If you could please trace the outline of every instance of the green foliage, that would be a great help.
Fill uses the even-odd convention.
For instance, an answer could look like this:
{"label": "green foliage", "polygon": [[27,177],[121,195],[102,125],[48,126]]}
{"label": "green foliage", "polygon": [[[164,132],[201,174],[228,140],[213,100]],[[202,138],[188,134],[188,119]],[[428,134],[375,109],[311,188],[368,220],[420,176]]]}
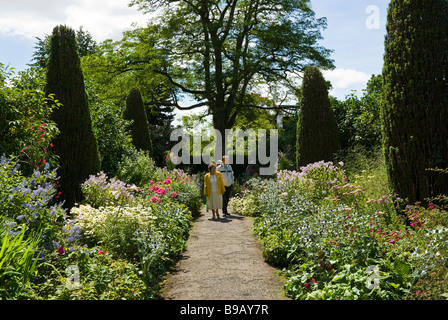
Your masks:
{"label": "green foliage", "polygon": [[[120,163],[127,152],[134,152],[135,147],[132,144],[132,139],[127,129],[129,125],[129,121],[124,120],[121,115],[122,111],[120,107],[108,101],[100,101],[96,98],[91,98],[90,103],[90,108],[92,120],[92,126],[98,145],[98,149],[101,160],[101,170],[108,174],[107,175],[112,177],[117,175],[120,168]],[[90,95],[95,96],[91,89],[89,89]]]}
{"label": "green foliage", "polygon": [[230,198],[229,204],[234,212],[246,216],[258,216],[260,213],[260,211],[253,208],[258,208],[262,205],[261,203],[260,194],[266,186],[267,182],[266,180],[262,180],[258,178],[251,178],[243,185],[241,193],[234,196]]}
{"label": "green foliage", "polygon": [[99,247],[88,248],[80,246],[76,246],[70,248],[54,250],[46,254],[46,260],[52,263],[44,263],[39,266],[39,271],[34,290],[37,299],[54,300],[140,300],[154,297],[148,291],[146,286],[139,276],[139,267],[134,263],[121,259],[117,259]]}
{"label": "green foliage", "polygon": [[[11,155],[21,155],[22,172],[27,175],[31,174],[36,167],[42,168],[48,163],[53,167],[58,166],[56,154],[53,153],[51,141],[59,132],[54,122],[50,120],[50,114],[60,105],[50,96],[46,97],[43,91],[44,82],[42,81],[43,75],[39,70],[32,69],[22,72],[16,77],[11,69],[8,73],[0,63],[0,79],[4,78],[0,85],[0,154]],[[6,80],[11,81],[11,85],[6,85]]]}
{"label": "green foliage", "polygon": [[61,132],[53,142],[55,151],[60,158],[60,165],[59,169],[61,198],[65,201],[65,206],[70,209],[75,202],[81,200],[82,194],[80,186],[90,174],[94,174],[99,171],[100,163],[97,144],[92,128],[89,108],[85,90],[84,81],[76,48],[75,34],[73,30],[64,26],[56,26],[53,31],[51,39],[51,48],[46,79],[46,95],[54,94],[56,98],[63,106],[54,111],[51,116]]}
{"label": "green foliage", "polygon": [[30,291],[30,279],[34,277],[36,272],[36,264],[38,260],[40,240],[40,235],[33,234],[25,238],[26,229],[24,225],[19,232],[11,232],[4,217],[0,216],[0,234],[1,238],[0,253],[0,299],[21,299],[27,296]]}
{"label": "green foliage", "polygon": [[446,60],[447,51],[448,3],[442,0],[435,0],[422,3],[405,0],[394,0],[389,3],[383,74],[383,82],[382,117],[384,148],[388,173],[393,189],[402,197],[413,203],[445,192],[448,187],[448,176],[438,175],[425,169],[432,168],[448,168],[448,126],[448,111],[446,107],[448,103],[447,77],[448,67]]}
{"label": "green foliage", "polygon": [[299,112],[297,127],[297,167],[305,166],[311,163],[319,161],[330,161],[334,160],[334,155],[339,151],[340,147],[339,132],[335,117],[331,108],[326,81],[323,77],[321,71],[315,67],[309,67],[305,70],[303,79],[301,108]]}
{"label": "green foliage", "polygon": [[133,86],[130,91],[126,100],[126,108],[123,115],[123,118],[132,122],[129,129],[131,133],[133,143],[135,147],[139,150],[148,151],[150,155],[152,152],[152,142],[150,136],[148,121],[141,94],[139,89]]}
{"label": "green foliage", "polygon": [[[46,68],[49,59],[51,48],[51,36],[45,34],[45,38],[43,39],[36,37],[37,42],[34,48],[35,50],[32,61],[35,63],[29,65],[32,67],[42,68],[42,69]],[[92,35],[88,31],[84,31],[82,25],[76,32],[76,37],[77,51],[80,58],[93,54],[96,52],[97,43],[93,39]]]}
{"label": "green foliage", "polygon": [[137,150],[132,148],[128,153],[124,154],[119,164],[119,169],[117,173],[117,177],[121,180],[127,183],[136,185],[141,188],[149,183],[150,180],[155,178],[154,177],[156,169],[154,162],[150,156],[148,151]]}
{"label": "green foliage", "polygon": [[76,225],[81,227],[88,243],[101,246],[115,257],[130,259],[138,258],[143,280],[150,291],[156,294],[160,289],[160,283],[164,274],[174,263],[178,253],[185,249],[185,245],[191,226],[191,213],[187,207],[169,199],[161,202],[148,201],[145,196],[128,206],[112,206],[95,209],[88,205],[84,205],[72,210],[77,217]]}
{"label": "green foliage", "polygon": [[[197,100],[190,108],[207,106],[213,117],[213,126],[222,132],[226,129],[232,128],[238,116],[248,107],[253,106],[251,96],[258,94],[259,83],[267,84],[275,96],[281,88],[287,87],[292,90],[290,80],[294,81],[293,77],[286,79],[285,75],[301,73],[306,65],[313,64],[326,68],[334,66],[329,57],[330,51],[320,46],[321,32],[326,26],[326,19],[317,19],[310,7],[309,1],[298,0],[264,1],[178,1],[173,5],[167,1],[135,0],[130,3],[137,6],[145,12],[153,12],[157,7],[163,19],[154,18],[144,30],[139,30],[134,37],[136,46],[140,47],[145,43],[145,58],[134,64],[132,68],[151,65],[154,71],[166,79],[178,90]],[[175,107],[182,107],[173,99]]]}
{"label": "green foliage", "polygon": [[2,156],[0,162],[0,184],[2,187],[0,193],[0,212],[10,223],[11,232],[17,232],[24,229],[27,236],[33,233],[42,235],[46,243],[51,242],[54,238],[64,213],[60,203],[55,203],[58,197],[56,188],[57,180],[55,171],[49,169],[48,164],[44,169],[40,170],[36,168],[31,176],[24,176],[21,172],[17,159],[12,157],[8,158]]}
{"label": "green foliage", "polygon": [[373,150],[381,146],[382,140],[382,130],[380,112],[380,107],[382,88],[382,75],[372,75],[362,96],[358,97],[355,92],[346,96],[344,101],[339,101],[333,97],[331,100],[332,106],[336,117],[340,133],[341,141],[341,148],[344,150],[349,150],[354,147],[359,146],[369,150]]}
{"label": "green foliage", "polygon": [[[153,64],[160,62],[159,58],[148,53],[148,47],[151,43],[150,36],[139,29],[125,32],[122,39],[118,41],[107,40],[99,44],[97,48],[98,54],[82,57],[82,67],[86,81],[90,105],[95,108],[92,112],[92,119],[98,118],[98,123],[94,123],[94,127],[98,140],[100,152],[103,158],[102,169],[112,176],[116,174],[116,165],[120,159],[121,155],[129,149],[129,141],[130,137],[124,128],[122,116],[129,91],[134,87],[138,87],[142,97],[149,125],[153,152],[152,156],[158,166],[163,166],[164,152],[170,148],[171,123],[174,118],[172,102],[172,87],[165,78],[153,72]],[[114,148],[108,150],[109,144]],[[145,60],[148,64],[139,62]]]}
{"label": "green foliage", "polygon": [[[376,153],[376,161],[368,152],[346,159],[348,173],[341,167],[337,168],[323,162],[311,164],[298,172],[285,170],[277,173],[277,178],[264,182],[255,195],[248,193],[247,204],[257,198],[257,203],[251,211],[255,214],[254,233],[261,241],[263,255],[267,262],[284,269],[287,278],[285,293],[293,299],[322,300],[346,300],[440,299],[446,295],[446,270],[447,228],[445,219],[448,213],[443,209],[432,204],[427,208],[419,205],[402,207],[402,200],[390,194],[388,186],[384,181],[386,170],[380,153]],[[237,201],[246,200],[244,196]]]}
{"label": "green foliage", "polygon": [[204,184],[197,180],[197,176],[191,176],[181,169],[168,170],[167,168],[158,168],[154,177],[155,182],[151,180],[149,184],[150,188],[143,193],[147,200],[154,202],[158,202],[164,197],[170,198],[178,203],[187,207],[190,211],[193,217],[199,217],[201,209],[203,205],[201,197],[200,186]]}
{"label": "green foliage", "polygon": [[134,199],[134,192],[138,192],[140,189],[134,185],[132,186],[114,178],[109,180],[107,176],[104,172],[100,172],[95,176],[91,175],[81,186],[84,197],[82,202],[90,205],[95,208],[118,205],[123,205],[130,204]]}

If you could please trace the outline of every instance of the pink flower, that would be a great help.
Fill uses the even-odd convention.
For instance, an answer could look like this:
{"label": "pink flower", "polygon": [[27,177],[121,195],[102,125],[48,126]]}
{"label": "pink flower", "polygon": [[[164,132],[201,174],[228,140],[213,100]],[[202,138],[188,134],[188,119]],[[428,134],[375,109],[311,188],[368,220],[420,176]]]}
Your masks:
{"label": "pink flower", "polygon": [[151,180],[149,183],[151,185],[153,185],[155,182]]}
{"label": "pink flower", "polygon": [[176,197],[177,195],[177,193],[175,192],[173,192],[169,195],[172,197]]}
{"label": "pink flower", "polygon": [[308,283],[304,283],[305,288],[308,290],[308,288],[312,285]]}
{"label": "pink flower", "polygon": [[63,253],[64,255],[65,251],[62,247],[60,248],[59,249],[58,247],[57,252],[62,255]]}
{"label": "pink flower", "polygon": [[159,180],[158,185],[162,185],[162,182],[160,181]]}
{"label": "pink flower", "polygon": [[171,181],[168,177],[164,182],[165,185],[167,185],[171,183]]}
{"label": "pink flower", "polygon": [[162,200],[161,199],[154,196],[150,199],[153,203],[158,203]]}
{"label": "pink flower", "polygon": [[156,191],[156,192],[161,195],[165,195],[166,193],[166,189],[165,188],[161,188]]}
{"label": "pink flower", "polygon": [[390,240],[389,243],[394,244],[395,242],[395,240]]}
{"label": "pink flower", "polygon": [[97,253],[100,255],[104,254],[106,252],[103,250],[99,250]]}
{"label": "pink flower", "polygon": [[312,277],[312,282],[315,283],[316,283],[315,279],[313,278]]}

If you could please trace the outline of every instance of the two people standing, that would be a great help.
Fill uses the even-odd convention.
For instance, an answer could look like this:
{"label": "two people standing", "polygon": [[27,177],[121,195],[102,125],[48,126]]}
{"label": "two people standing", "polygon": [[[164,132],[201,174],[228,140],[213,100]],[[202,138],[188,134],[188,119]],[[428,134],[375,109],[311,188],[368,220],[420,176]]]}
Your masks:
{"label": "two people standing", "polygon": [[228,163],[228,157],[223,155],[222,161],[218,166],[212,162],[208,167],[209,172],[205,175],[204,184],[204,194],[207,198],[207,212],[209,209],[212,211],[213,219],[215,219],[215,213],[217,218],[219,218],[219,209],[223,209],[223,215],[225,216],[229,215],[227,208],[230,199],[232,187],[234,182],[234,176],[232,168]]}

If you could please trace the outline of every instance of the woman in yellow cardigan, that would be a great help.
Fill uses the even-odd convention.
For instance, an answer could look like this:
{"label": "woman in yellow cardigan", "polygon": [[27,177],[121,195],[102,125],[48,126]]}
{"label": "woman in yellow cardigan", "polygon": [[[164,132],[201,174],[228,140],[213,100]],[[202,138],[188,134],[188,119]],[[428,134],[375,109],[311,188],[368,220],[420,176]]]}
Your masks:
{"label": "woman in yellow cardigan", "polygon": [[207,212],[209,208],[212,210],[213,218],[211,219],[215,219],[215,212],[218,219],[219,217],[219,209],[222,209],[223,203],[222,195],[225,191],[225,188],[222,176],[220,172],[216,170],[216,164],[212,163],[208,167],[209,173],[205,174],[204,185],[204,194],[207,198]]}

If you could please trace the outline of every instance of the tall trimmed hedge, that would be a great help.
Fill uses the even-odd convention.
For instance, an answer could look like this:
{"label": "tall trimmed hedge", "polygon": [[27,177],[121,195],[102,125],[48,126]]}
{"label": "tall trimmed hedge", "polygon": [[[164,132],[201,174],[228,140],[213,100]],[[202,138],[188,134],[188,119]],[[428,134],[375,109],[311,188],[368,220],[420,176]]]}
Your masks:
{"label": "tall trimmed hedge", "polygon": [[61,25],[54,28],[50,41],[51,45],[46,77],[46,95],[54,94],[56,99],[63,105],[53,112],[51,116],[61,133],[53,141],[55,153],[60,157],[58,173],[60,177],[59,182],[60,199],[65,201],[65,207],[70,208],[82,198],[81,184],[92,174],[96,174],[100,169],[100,162],[97,144],[93,131],[83,77],[75,39],[75,33],[71,28]]}
{"label": "tall trimmed hedge", "polygon": [[315,67],[306,67],[304,74],[302,88],[301,108],[299,112],[297,132],[297,168],[318,161],[334,161],[334,155],[340,150],[340,143],[339,132],[336,119],[329,100],[327,83],[319,69]]}
{"label": "tall trimmed hedge", "polygon": [[383,100],[382,107],[383,141],[388,174],[392,187],[403,198],[407,198],[410,202],[421,201],[448,191],[448,176],[425,170],[431,168],[447,168],[448,162],[448,2],[444,0],[414,1],[406,0],[392,0],[389,4],[383,73]]}
{"label": "tall trimmed hedge", "polygon": [[147,116],[140,91],[138,88],[134,87],[130,89],[130,90],[126,100],[126,108],[124,112],[123,117],[127,120],[131,120],[133,121],[129,128],[132,136],[134,146],[138,149],[149,151],[150,154],[152,154],[152,143],[149,128]]}

